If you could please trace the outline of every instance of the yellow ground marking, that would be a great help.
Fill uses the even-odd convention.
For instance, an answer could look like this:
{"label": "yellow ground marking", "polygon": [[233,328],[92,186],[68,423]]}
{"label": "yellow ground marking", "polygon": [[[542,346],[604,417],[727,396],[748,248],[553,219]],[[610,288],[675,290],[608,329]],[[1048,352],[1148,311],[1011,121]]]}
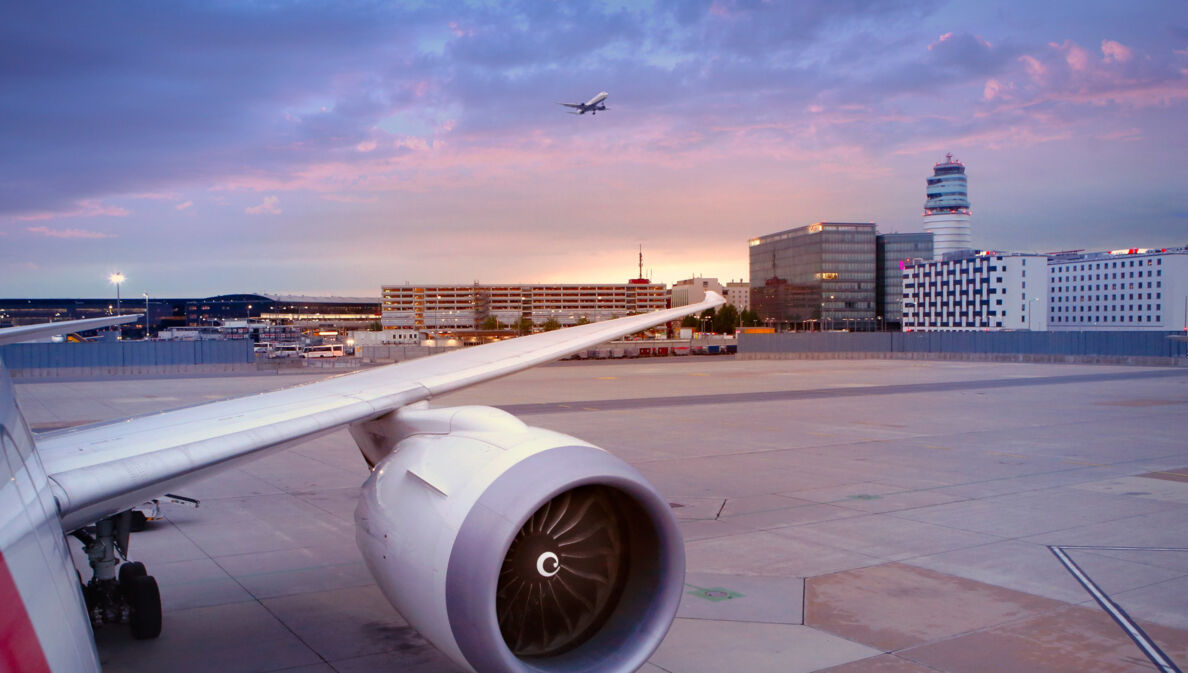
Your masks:
{"label": "yellow ground marking", "polygon": [[688,373],[689,376],[697,376],[706,377],[710,375],[708,373],[696,372],[691,372],[693,373]]}
{"label": "yellow ground marking", "polygon": [[987,452],[991,455],[995,455],[1012,457],[1021,458],[1026,458],[1027,456],[1020,454],[1015,453],[992,451]]}
{"label": "yellow ground marking", "polygon": [[613,376],[599,376],[601,377],[596,377],[598,381],[599,380],[615,380],[619,377]]}
{"label": "yellow ground marking", "polygon": [[938,445],[924,444],[923,447],[939,450],[952,450],[951,447],[940,446]]}
{"label": "yellow ground marking", "polygon": [[1073,464],[1087,466],[1104,467],[1108,465],[1091,462],[1071,459],[1064,459],[1062,462],[1069,464]]}

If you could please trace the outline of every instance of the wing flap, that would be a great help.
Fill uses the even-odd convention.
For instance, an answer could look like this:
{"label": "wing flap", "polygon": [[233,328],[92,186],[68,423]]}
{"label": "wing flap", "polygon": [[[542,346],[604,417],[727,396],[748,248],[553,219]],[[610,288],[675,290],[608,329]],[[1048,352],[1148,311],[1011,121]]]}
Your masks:
{"label": "wing flap", "polygon": [[96,425],[69,429],[38,439],[37,448],[55,486],[64,527],[69,531],[137,504],[180,485],[346,425],[366,421],[414,402],[506,375],[724,303],[722,297],[709,292],[705,301],[697,304],[527,336],[336,377],[303,386]]}

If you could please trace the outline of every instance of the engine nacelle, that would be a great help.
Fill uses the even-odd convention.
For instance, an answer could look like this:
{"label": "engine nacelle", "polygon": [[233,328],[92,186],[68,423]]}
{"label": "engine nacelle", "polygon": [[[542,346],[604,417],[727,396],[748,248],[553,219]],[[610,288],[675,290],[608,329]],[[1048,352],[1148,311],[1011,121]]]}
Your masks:
{"label": "engine nacelle", "polygon": [[526,425],[505,412],[487,407],[401,411],[399,424],[405,436],[390,455],[380,460],[364,486],[356,514],[358,546],[385,596],[418,631],[462,667],[481,673],[569,672],[614,673],[634,671],[646,662],[664,637],[676,613],[684,582],[684,550],[678,528],[666,500],[633,468],[603,450],[569,436]]}

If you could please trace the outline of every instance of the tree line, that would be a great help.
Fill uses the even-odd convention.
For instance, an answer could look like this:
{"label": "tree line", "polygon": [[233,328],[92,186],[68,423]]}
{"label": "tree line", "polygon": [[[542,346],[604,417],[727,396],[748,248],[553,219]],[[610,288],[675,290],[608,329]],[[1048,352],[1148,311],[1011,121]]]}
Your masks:
{"label": "tree line", "polygon": [[681,327],[688,327],[718,333],[731,334],[739,327],[761,326],[762,322],[758,314],[754,310],[748,309],[739,312],[735,306],[728,303],[716,310],[712,308],[705,311],[699,316],[691,315],[684,318],[681,323]]}

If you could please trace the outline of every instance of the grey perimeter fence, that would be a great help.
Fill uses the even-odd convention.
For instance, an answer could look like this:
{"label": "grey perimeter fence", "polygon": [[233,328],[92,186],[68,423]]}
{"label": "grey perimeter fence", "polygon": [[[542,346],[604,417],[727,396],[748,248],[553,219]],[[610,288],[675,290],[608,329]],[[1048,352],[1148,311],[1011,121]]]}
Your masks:
{"label": "grey perimeter fence", "polygon": [[1001,356],[1017,356],[1021,359],[1106,358],[1185,358],[1188,343],[1167,338],[1184,332],[1050,332],[875,332],[871,333],[853,332],[743,334],[739,335],[739,353],[745,355],[808,354],[855,354],[862,353],[903,354],[909,357],[913,354]]}
{"label": "grey perimeter fence", "polygon": [[0,358],[9,369],[87,368],[102,367],[173,367],[195,365],[221,365],[254,363],[253,344],[247,340],[212,341],[136,341],[81,343],[31,343],[0,346]]}

